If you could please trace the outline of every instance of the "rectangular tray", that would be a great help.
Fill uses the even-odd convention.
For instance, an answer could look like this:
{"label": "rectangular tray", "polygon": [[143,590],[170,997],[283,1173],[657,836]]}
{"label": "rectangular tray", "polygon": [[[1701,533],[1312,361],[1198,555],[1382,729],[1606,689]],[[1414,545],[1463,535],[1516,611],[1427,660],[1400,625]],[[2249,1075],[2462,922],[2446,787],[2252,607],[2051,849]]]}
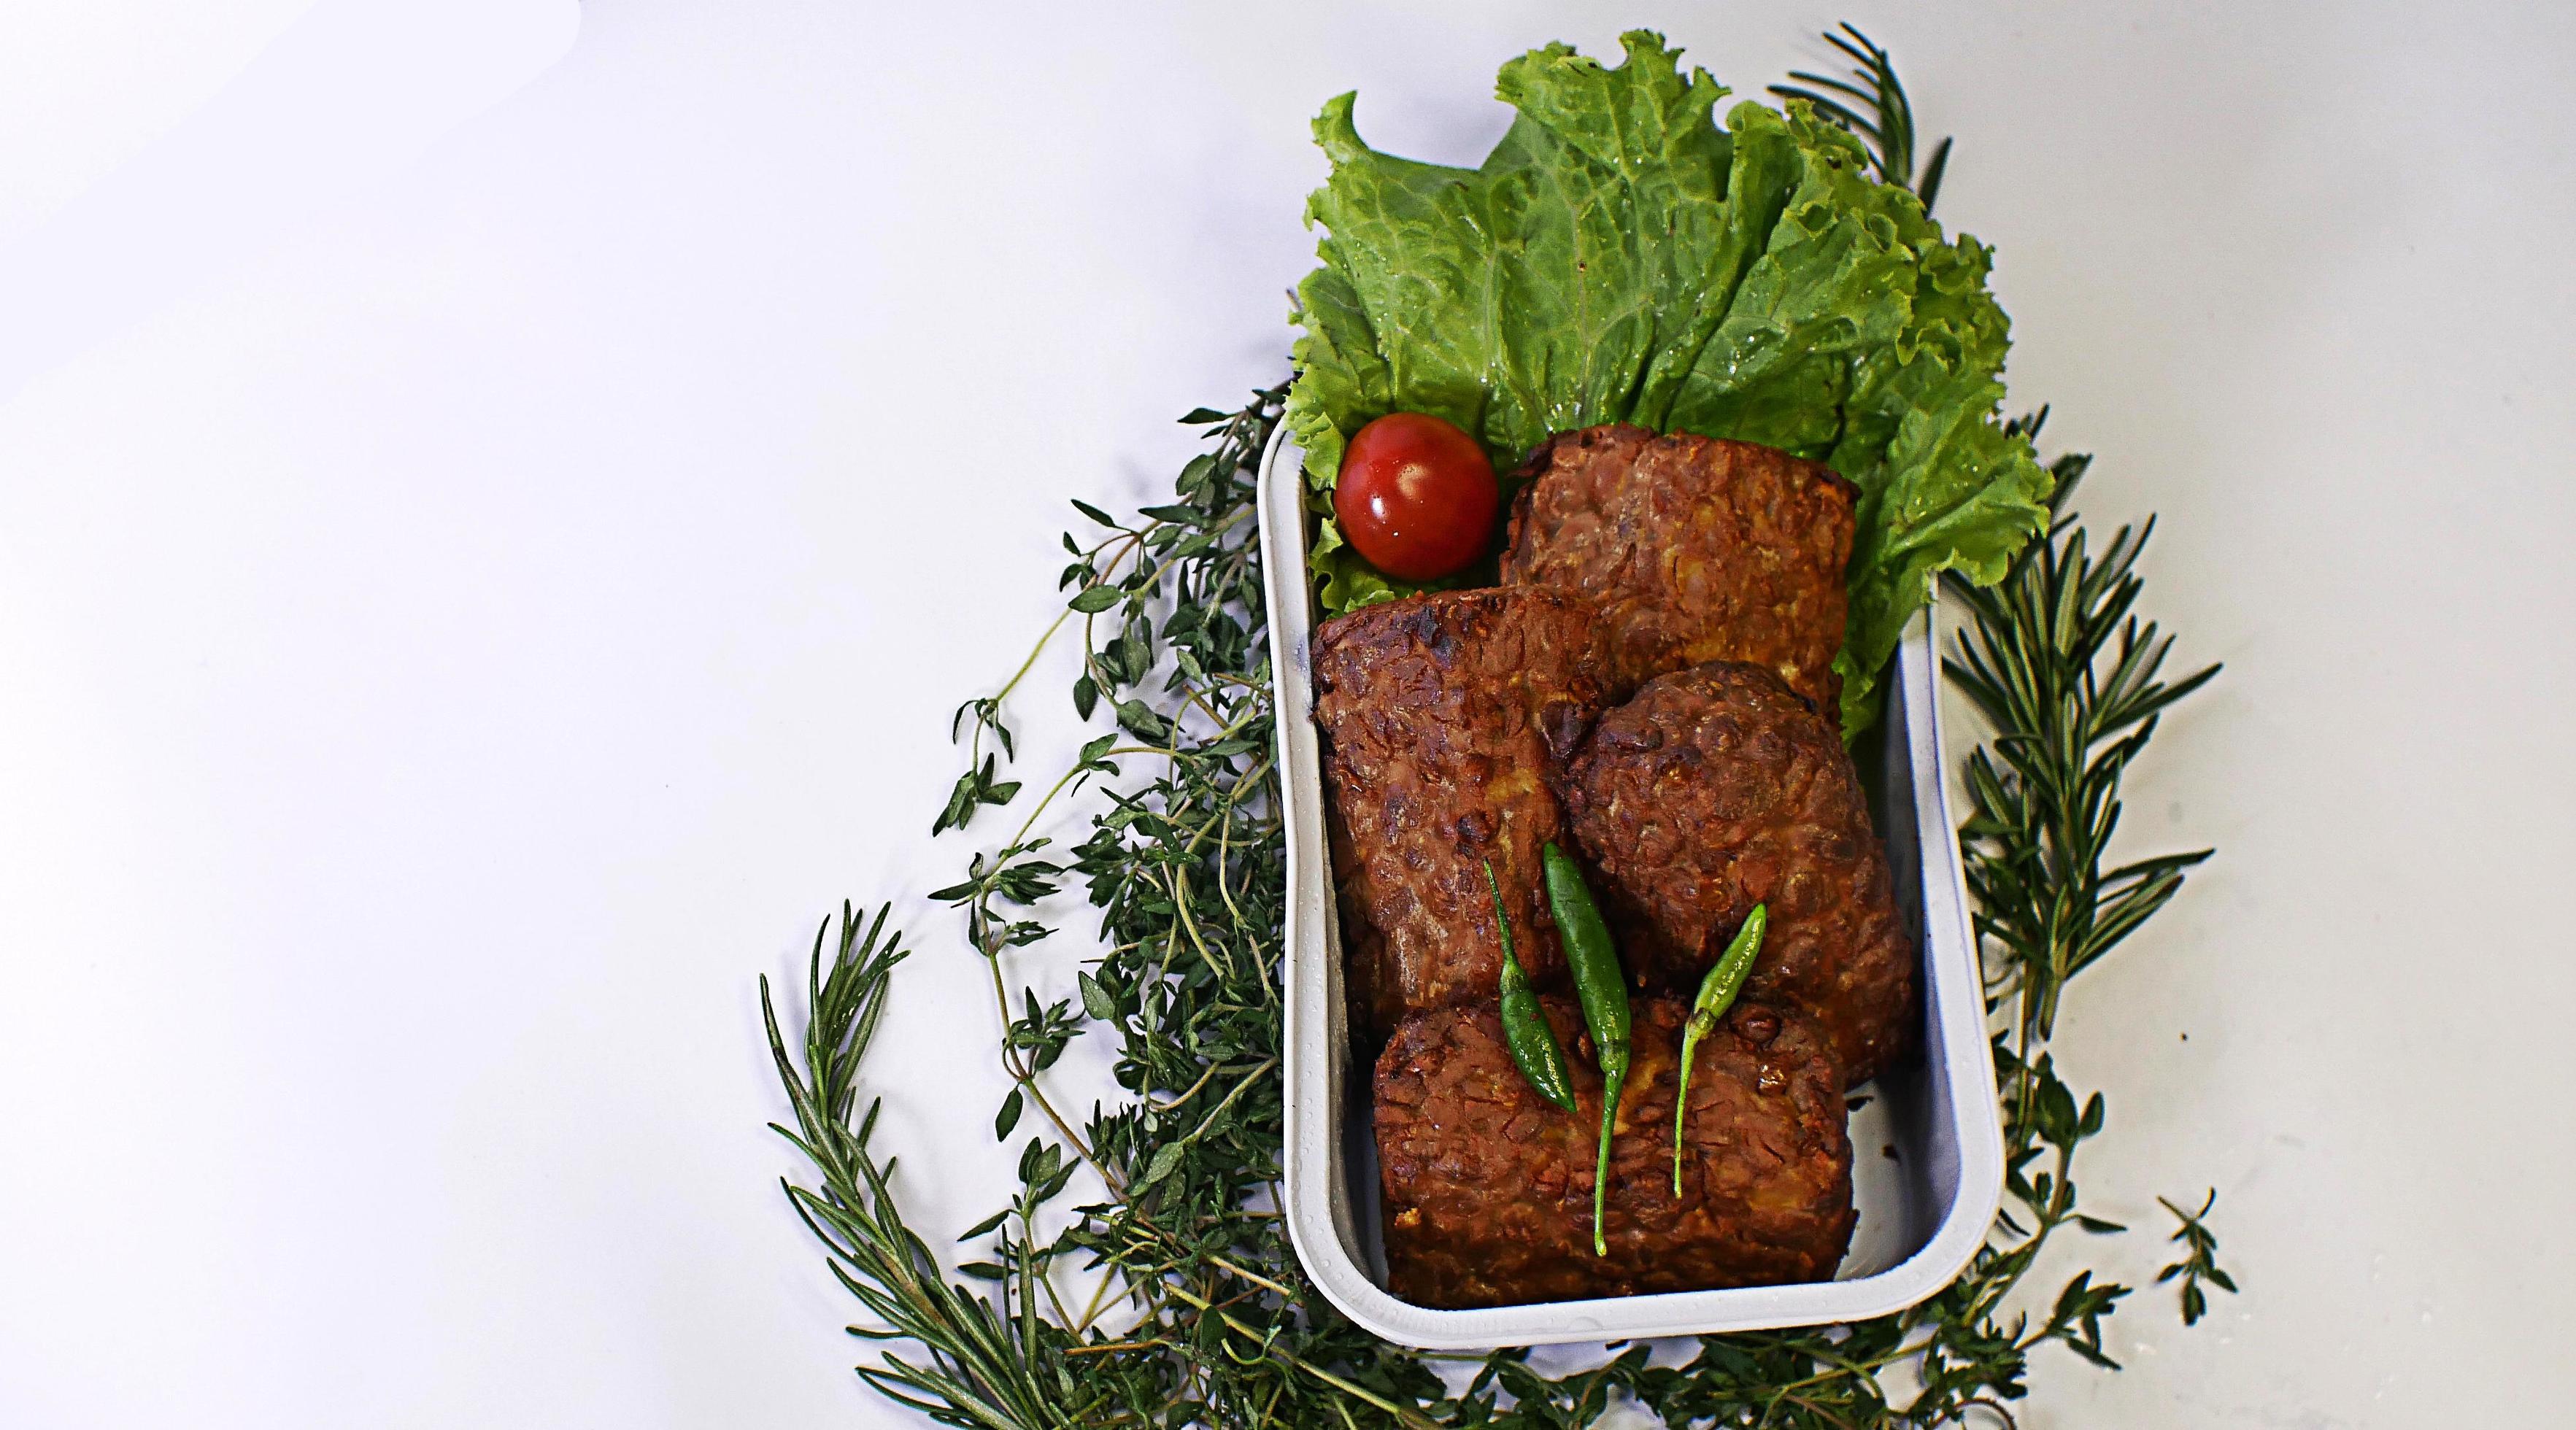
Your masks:
{"label": "rectangular tray", "polygon": [[1381,1338],[1416,1348],[1450,1350],[1691,1335],[1844,1322],[1886,1314],[1922,1301],[1951,1282],[1983,1242],[2001,1198],[2002,1147],[1981,980],[1943,772],[1933,611],[1919,615],[1902,638],[1884,729],[1885,785],[1876,821],[1888,847],[1900,908],[1922,954],[1924,1031],[1919,1053],[1863,1089],[1871,1100],[1851,1117],[1858,1226],[1835,1280],[1449,1311],[1413,1305],[1386,1292],[1368,1068],[1352,1058],[1312,701],[1309,639],[1314,622],[1301,494],[1302,453],[1283,423],[1264,458],[1259,493],[1287,849],[1284,1216],[1307,1275],[1340,1311]]}

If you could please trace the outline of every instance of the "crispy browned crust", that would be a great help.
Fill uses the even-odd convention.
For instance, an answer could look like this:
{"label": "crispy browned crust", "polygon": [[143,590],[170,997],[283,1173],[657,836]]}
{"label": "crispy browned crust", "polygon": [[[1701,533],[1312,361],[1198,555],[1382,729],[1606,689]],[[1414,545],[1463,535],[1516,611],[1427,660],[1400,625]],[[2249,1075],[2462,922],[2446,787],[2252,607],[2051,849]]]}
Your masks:
{"label": "crispy browned crust", "polygon": [[1659,677],[1600,719],[1570,765],[1565,790],[1569,821],[1601,876],[1599,887],[1633,977],[1678,990],[1692,989],[1757,904],[1768,904],[1768,930],[1745,996],[1798,1009],[1816,1020],[1855,1083],[1876,1075],[1902,1049],[1914,1028],[1915,956],[1896,913],[1889,869],[1837,726],[1759,665],[1711,664]]}
{"label": "crispy browned crust", "polygon": [[1490,857],[1512,915],[1520,959],[1542,986],[1562,981],[1563,958],[1540,888],[1540,846],[1566,837],[1553,777],[1614,691],[1607,633],[1591,604],[1542,590],[1493,588],[1422,596],[1372,606],[1325,623],[1314,640],[1315,717],[1323,735],[1329,833],[1353,1003],[1379,1036],[1410,1012],[1497,994],[1500,963],[1494,904],[1481,867]]}
{"label": "crispy browned crust", "polygon": [[1839,709],[1840,680],[1832,665],[1844,641],[1847,603],[1845,574],[1854,534],[1856,487],[1826,467],[1768,447],[1679,433],[1659,437],[1637,426],[1608,425],[1555,435],[1523,464],[1501,573],[1505,584],[1553,585],[1580,592],[1603,604],[1629,684],[1710,660],[1747,661],[1770,668],[1824,711]]}
{"label": "crispy browned crust", "polygon": [[1851,1160],[1839,1076],[1818,1034],[1775,1010],[1742,1005],[1699,1048],[1692,1077],[1682,1196],[1672,1195],[1672,1135],[1678,1042],[1686,1007],[1679,999],[1645,999],[1634,1008],[1632,1069],[1620,1102],[1605,1220],[1608,1254],[1595,1257],[1591,1237],[1601,1080],[1575,1004],[1553,996],[1545,1004],[1573,1063],[1580,1112],[1570,1115],[1540,1099],[1511,1061],[1492,1005],[1419,1014],[1400,1026],[1376,1066],[1376,1124],[1385,1212],[1384,1241],[1392,1294],[1421,1306],[1456,1308],[1827,1279],[1839,1264],[1852,1234]]}

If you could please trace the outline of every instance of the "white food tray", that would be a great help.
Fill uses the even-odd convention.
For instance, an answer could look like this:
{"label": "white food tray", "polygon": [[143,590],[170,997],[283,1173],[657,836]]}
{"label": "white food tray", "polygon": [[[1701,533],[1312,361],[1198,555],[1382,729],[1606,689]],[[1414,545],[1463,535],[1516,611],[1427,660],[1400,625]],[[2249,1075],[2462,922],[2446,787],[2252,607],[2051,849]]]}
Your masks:
{"label": "white food tray", "polygon": [[1667,1337],[1845,1322],[1895,1312],[1947,1286],[1982,1244],[2001,1199],[2003,1151],[1979,970],[1943,772],[1948,766],[1939,726],[1933,612],[1918,616],[1902,638],[1884,728],[1885,782],[1877,820],[1892,865],[1900,909],[1922,953],[1924,1031],[1919,1052],[1863,1089],[1870,1101],[1851,1117],[1858,1227],[1833,1281],[1453,1310],[1419,1307],[1387,1292],[1378,1222],[1381,1203],[1371,1120],[1371,1069],[1351,1051],[1312,699],[1309,638],[1314,621],[1300,493],[1302,453],[1283,423],[1264,458],[1259,489],[1287,845],[1284,1210],[1294,1246],[1311,1280],[1340,1311],[1382,1339],[1417,1348],[1459,1350],[1578,1341]]}

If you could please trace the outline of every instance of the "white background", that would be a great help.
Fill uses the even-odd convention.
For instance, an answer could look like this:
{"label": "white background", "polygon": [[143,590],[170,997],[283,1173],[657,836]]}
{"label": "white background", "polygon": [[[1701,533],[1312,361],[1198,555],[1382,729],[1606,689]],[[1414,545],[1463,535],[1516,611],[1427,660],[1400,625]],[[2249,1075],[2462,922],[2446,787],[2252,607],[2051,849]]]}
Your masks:
{"label": "white background", "polygon": [[[825,908],[890,895],[922,939],[876,1064],[912,1202],[936,1243],[995,1200],[993,1016],[946,915],[917,903],[967,852],[922,838],[953,771],[946,712],[1004,675],[1047,616],[1064,498],[1146,500],[1189,449],[1170,417],[1279,375],[1318,104],[1357,87],[1364,132],[1400,152],[1471,162],[1501,129],[1494,66],[1551,37],[1606,53],[1623,23],[1659,23],[1739,92],[1816,61],[1835,9],[1743,5],[914,8],[845,0],[358,3],[19,0],[0,19],[0,1424],[29,1427],[838,1426],[904,1423],[848,1377],[847,1306],[781,1203],[752,978],[789,969]],[[2053,402],[2052,438],[2098,453],[2095,522],[2161,511],[2148,603],[2223,680],[2169,723],[2129,788],[2133,848],[2220,847],[2177,906],[2073,993],[2062,1060],[2113,1109],[2084,1186],[2140,1232],[2092,1247],[2133,1282],[2163,1262],[2153,1195],[2219,1190],[2215,1222],[2246,1291],[2184,1333],[2167,1287],[2133,1297],[2108,1336],[2124,1375],[2043,1358],[2024,1426],[2538,1426],[2563,1416],[2573,978],[2563,905],[2576,855],[2568,564],[2576,313],[2576,33],[2564,8],[1853,6],[1900,57],[1929,128],[1960,136],[1942,216],[2000,246],[2017,403]],[[1026,718],[1063,723],[1056,682]]]}

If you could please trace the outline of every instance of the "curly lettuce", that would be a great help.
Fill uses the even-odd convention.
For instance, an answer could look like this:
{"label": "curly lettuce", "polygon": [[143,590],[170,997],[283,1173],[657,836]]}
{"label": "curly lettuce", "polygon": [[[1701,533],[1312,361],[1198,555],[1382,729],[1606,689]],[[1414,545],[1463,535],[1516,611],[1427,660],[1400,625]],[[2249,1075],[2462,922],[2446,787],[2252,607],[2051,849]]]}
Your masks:
{"label": "curly lettuce", "polygon": [[1986,286],[1992,253],[1966,235],[1949,241],[1910,192],[1872,180],[1858,140],[1797,102],[1784,112],[1746,101],[1714,117],[1725,89],[1650,31],[1623,36],[1625,60],[1613,69],[1554,44],[1505,64],[1496,91],[1519,115],[1475,170],[1408,161],[1368,148],[1354,126],[1352,94],[1330,101],[1314,125],[1333,171],[1306,207],[1322,264],[1298,286],[1296,369],[1285,416],[1303,447],[1318,535],[1310,557],[1326,610],[1348,609],[1419,589],[1377,573],[1341,540],[1329,502],[1347,439],[1369,420],[1399,409],[1437,414],[1479,437],[1505,472],[1550,433],[1612,421],[1772,445],[1832,466],[1860,488],[1842,673],[1847,734],[1871,723],[1877,677],[1944,568],[1989,585],[2045,521],[2050,474],[1998,415],[2010,325]]}

